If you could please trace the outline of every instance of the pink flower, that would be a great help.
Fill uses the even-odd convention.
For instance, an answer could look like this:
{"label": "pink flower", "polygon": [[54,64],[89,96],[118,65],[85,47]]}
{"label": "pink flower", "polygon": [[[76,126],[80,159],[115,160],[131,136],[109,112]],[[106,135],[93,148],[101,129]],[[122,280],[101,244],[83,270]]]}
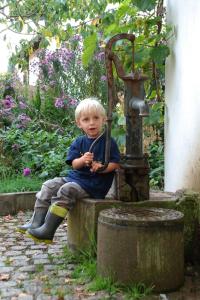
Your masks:
{"label": "pink flower", "polygon": [[23,175],[25,176],[29,176],[31,173],[31,169],[29,168],[24,168],[23,171]]}

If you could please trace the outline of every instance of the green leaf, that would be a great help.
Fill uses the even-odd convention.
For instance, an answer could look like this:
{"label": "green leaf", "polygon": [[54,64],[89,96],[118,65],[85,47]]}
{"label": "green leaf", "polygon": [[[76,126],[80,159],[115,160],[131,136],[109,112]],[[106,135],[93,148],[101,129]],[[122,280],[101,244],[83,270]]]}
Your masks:
{"label": "green leaf", "polygon": [[126,121],[124,116],[120,116],[117,122],[118,125],[120,126],[120,125],[124,126],[126,123]]}
{"label": "green leaf", "polygon": [[47,178],[49,174],[48,171],[43,171],[39,176],[39,178]]}
{"label": "green leaf", "polygon": [[34,30],[32,28],[28,23],[27,25],[27,32],[30,33]]}
{"label": "green leaf", "polygon": [[144,64],[145,63],[149,60],[150,54],[150,49],[147,47],[140,47],[140,49],[138,49],[135,53],[135,63],[141,64],[142,63]]}
{"label": "green leaf", "polygon": [[88,66],[89,62],[93,55],[96,48],[97,42],[97,35],[98,34],[95,33],[91,34],[92,35],[86,37],[84,41],[84,51],[82,57],[82,61],[84,66]]}
{"label": "green leaf", "polygon": [[155,125],[160,123],[161,117],[161,112],[159,111],[155,111],[151,109],[150,112],[150,113],[149,117],[145,118],[144,120],[144,124],[147,125]]}
{"label": "green leaf", "polygon": [[40,45],[39,43],[40,48],[45,48],[49,45],[49,41],[47,39],[43,38],[40,43]]}
{"label": "green leaf", "polygon": [[169,48],[165,45],[160,45],[154,48],[150,51],[150,56],[155,62],[155,63],[159,64],[163,64],[163,63],[168,55],[169,55],[170,51],[169,53]]}
{"label": "green leaf", "polygon": [[162,111],[163,109],[164,104],[162,102],[158,102],[154,104],[153,103],[152,110],[157,111]]}
{"label": "green leaf", "polygon": [[118,26],[117,25],[116,23],[112,23],[112,24],[106,27],[105,29],[105,33],[106,35],[110,35],[112,32],[116,31],[118,30],[116,30]]}
{"label": "green leaf", "polygon": [[[126,15],[130,14],[131,5],[131,1],[130,0],[126,0],[122,2],[119,7],[116,14],[117,18],[120,18],[118,19],[125,17],[123,16],[128,16]],[[136,14],[136,10],[137,9],[133,10]]]}
{"label": "green leaf", "polygon": [[139,10],[144,11],[149,11],[154,9],[156,4],[157,0],[134,0],[133,3]]}
{"label": "green leaf", "polygon": [[15,28],[17,32],[21,32],[23,28],[23,22],[20,20],[15,23]]}

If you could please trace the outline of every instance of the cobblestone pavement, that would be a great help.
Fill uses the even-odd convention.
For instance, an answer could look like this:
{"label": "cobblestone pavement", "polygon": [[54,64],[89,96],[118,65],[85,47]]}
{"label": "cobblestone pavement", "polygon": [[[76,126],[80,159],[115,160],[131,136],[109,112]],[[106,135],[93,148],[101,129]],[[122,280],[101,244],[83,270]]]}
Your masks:
{"label": "cobblestone pavement", "polygon": [[32,214],[31,212],[19,212],[17,216],[10,216],[0,217],[0,299],[23,300],[75,300],[86,299],[91,300],[102,299],[123,299],[123,295],[118,295],[113,298],[108,293],[102,292],[87,292],[85,286],[74,284],[71,275],[75,267],[72,263],[63,268],[63,263],[64,259],[63,254],[63,247],[66,247],[67,243],[67,231],[66,224],[62,224],[58,229],[55,235],[53,244],[49,245],[42,243],[36,243],[25,235],[15,231],[18,224],[23,224],[28,220],[29,220]]}
{"label": "cobblestone pavement", "polygon": [[[78,300],[86,299],[91,300],[101,300],[110,299],[123,300],[127,299],[122,293],[112,296],[103,291],[93,293],[86,291],[86,286],[74,284],[71,275],[74,269],[74,264],[69,264],[63,269],[63,247],[67,245],[66,224],[62,224],[57,231],[54,239],[54,243],[50,245],[40,244],[36,243],[21,233],[16,232],[16,228],[18,224],[22,224],[31,218],[31,212],[19,212],[17,216],[10,216],[0,217],[0,299],[4,300],[8,299],[15,300]],[[186,277],[185,284],[183,288],[179,291],[174,293],[155,295],[141,298],[144,300],[200,300],[200,277],[198,273],[191,269]]]}

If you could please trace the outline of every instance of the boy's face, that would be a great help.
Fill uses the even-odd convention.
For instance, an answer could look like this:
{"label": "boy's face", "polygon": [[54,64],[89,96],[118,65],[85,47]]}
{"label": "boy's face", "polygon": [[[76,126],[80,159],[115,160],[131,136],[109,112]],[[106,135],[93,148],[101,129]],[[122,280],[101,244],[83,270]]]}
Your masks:
{"label": "boy's face", "polygon": [[83,113],[77,121],[77,126],[81,129],[86,133],[88,137],[93,138],[95,138],[99,136],[102,130],[102,128],[105,123],[106,119],[101,115],[97,113],[93,112],[94,113]]}

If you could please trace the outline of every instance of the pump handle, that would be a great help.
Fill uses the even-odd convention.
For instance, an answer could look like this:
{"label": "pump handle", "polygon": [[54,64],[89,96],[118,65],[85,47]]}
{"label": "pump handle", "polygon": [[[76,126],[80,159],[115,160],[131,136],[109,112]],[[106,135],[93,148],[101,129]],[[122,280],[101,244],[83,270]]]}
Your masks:
{"label": "pump handle", "polygon": [[133,45],[132,56],[132,70],[134,73],[134,45],[135,35],[126,33],[122,33],[114,36],[107,42],[105,49],[105,61],[107,74],[108,94],[108,110],[107,119],[106,136],[105,157],[105,165],[108,165],[110,156],[111,138],[112,115],[112,113],[114,105],[114,81],[112,65],[113,61],[117,62],[118,71],[117,69],[117,71],[120,77],[124,77],[125,73],[118,57],[112,52],[112,48],[113,44],[120,40],[125,39],[129,40],[132,44]]}

